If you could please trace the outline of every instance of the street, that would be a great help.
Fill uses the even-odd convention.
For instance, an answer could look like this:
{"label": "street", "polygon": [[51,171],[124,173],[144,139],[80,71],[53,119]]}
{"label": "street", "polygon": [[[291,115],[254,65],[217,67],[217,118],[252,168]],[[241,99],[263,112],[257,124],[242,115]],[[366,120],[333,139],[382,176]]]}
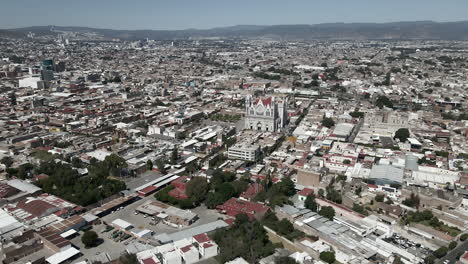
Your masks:
{"label": "street", "polygon": [[459,246],[452,250],[445,256],[438,261],[437,263],[444,263],[444,261],[449,260],[449,263],[451,264],[455,263],[459,260],[459,256],[460,256],[466,251],[468,251],[468,240],[463,242],[459,245]]}

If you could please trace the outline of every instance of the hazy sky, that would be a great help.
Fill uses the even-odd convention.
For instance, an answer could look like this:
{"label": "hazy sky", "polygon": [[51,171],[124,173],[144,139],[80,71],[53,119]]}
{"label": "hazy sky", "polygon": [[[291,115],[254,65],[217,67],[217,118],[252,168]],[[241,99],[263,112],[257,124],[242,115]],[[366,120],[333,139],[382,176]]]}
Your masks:
{"label": "hazy sky", "polygon": [[37,25],[50,25],[83,26],[119,29],[171,29],[206,28],[237,25],[312,24],[334,22],[382,22],[428,20],[441,21],[453,21],[468,20],[468,0],[169,0],[165,1],[159,0],[3,0],[0,6],[0,28],[10,28]]}

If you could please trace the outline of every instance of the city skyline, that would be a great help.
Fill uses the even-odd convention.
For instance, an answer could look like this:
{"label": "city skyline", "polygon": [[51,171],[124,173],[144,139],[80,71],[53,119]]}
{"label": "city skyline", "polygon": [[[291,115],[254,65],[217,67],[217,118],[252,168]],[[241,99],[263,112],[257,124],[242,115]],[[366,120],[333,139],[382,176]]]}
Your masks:
{"label": "city skyline", "polygon": [[390,3],[361,0],[353,1],[328,1],[324,3],[314,3],[314,1],[295,0],[295,4],[288,4],[276,0],[268,1],[268,6],[263,0],[252,3],[242,0],[235,3],[222,3],[210,0],[195,3],[184,1],[176,1],[169,3],[162,1],[141,0],[137,4],[119,0],[112,1],[112,5],[107,1],[94,2],[86,0],[75,3],[54,0],[39,2],[26,0],[5,3],[0,11],[0,28],[7,29],[34,26],[54,25],[59,26],[81,26],[86,27],[133,30],[137,29],[162,30],[205,29],[238,25],[280,25],[336,23],[381,23],[405,21],[425,21],[450,22],[467,20],[468,2],[456,0],[449,5],[438,1],[422,1],[418,0],[409,2],[398,0]]}

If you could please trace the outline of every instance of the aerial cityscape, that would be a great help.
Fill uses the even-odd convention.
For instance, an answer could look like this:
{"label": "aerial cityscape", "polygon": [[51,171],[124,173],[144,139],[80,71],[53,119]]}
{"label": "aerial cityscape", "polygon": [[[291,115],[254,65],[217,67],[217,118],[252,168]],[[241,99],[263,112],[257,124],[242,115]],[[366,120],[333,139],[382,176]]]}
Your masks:
{"label": "aerial cityscape", "polygon": [[205,264],[228,263],[292,264],[371,263],[402,264],[468,263],[468,22],[435,22],[427,20],[411,22],[383,21],[360,23],[326,23],[254,25],[217,27],[216,22],[208,29],[143,29],[104,28],[83,22],[83,26],[32,24],[28,26],[0,26],[0,261],[5,264],[106,264]]}

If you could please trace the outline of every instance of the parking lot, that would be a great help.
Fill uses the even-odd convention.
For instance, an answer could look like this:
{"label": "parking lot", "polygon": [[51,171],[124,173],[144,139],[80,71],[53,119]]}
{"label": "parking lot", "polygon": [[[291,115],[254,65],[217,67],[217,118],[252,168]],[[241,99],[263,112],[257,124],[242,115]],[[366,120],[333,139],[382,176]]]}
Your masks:
{"label": "parking lot", "polygon": [[434,252],[433,251],[427,248],[426,248],[422,245],[409,240],[403,237],[396,233],[394,233],[393,236],[385,239],[383,240],[405,250],[423,259],[427,256],[432,254]]}
{"label": "parking lot", "polygon": [[79,235],[74,237],[69,241],[80,250],[83,255],[79,258],[75,260],[77,262],[87,259],[91,260],[99,254],[104,252],[108,254],[112,258],[116,258],[120,256],[125,250],[125,244],[115,242],[111,239],[110,239],[105,235],[99,232],[104,228],[104,225],[99,225],[95,226],[91,229],[98,234],[100,242],[98,246],[90,248],[86,248],[81,241],[81,238],[84,232],[80,230]]}
{"label": "parking lot", "polygon": [[[163,233],[171,233],[183,230],[183,228],[179,229],[160,222],[153,226],[154,221],[153,221],[151,216],[147,216],[140,213],[136,213],[136,208],[142,204],[149,200],[155,200],[154,196],[148,196],[112,213],[102,218],[103,221],[109,224],[113,222],[116,219],[121,219],[126,221],[132,224],[135,228],[144,229],[148,229],[154,232],[155,235]],[[212,222],[217,220],[220,218],[225,218],[225,216],[221,214],[214,210],[208,210],[205,206],[201,206],[190,210],[197,214],[199,218],[196,222],[188,227],[192,227]]]}
{"label": "parking lot", "polygon": [[110,224],[117,219],[121,219],[126,221],[132,224],[135,228],[142,229],[147,229],[152,230],[155,234],[167,232],[173,232],[177,229],[161,223],[155,226],[150,224],[152,222],[151,217],[147,217],[142,214],[136,214],[135,211],[136,208],[148,200],[154,200],[154,196],[148,196],[129,205],[121,209],[119,209],[110,214],[103,217],[102,220],[108,224]]}

